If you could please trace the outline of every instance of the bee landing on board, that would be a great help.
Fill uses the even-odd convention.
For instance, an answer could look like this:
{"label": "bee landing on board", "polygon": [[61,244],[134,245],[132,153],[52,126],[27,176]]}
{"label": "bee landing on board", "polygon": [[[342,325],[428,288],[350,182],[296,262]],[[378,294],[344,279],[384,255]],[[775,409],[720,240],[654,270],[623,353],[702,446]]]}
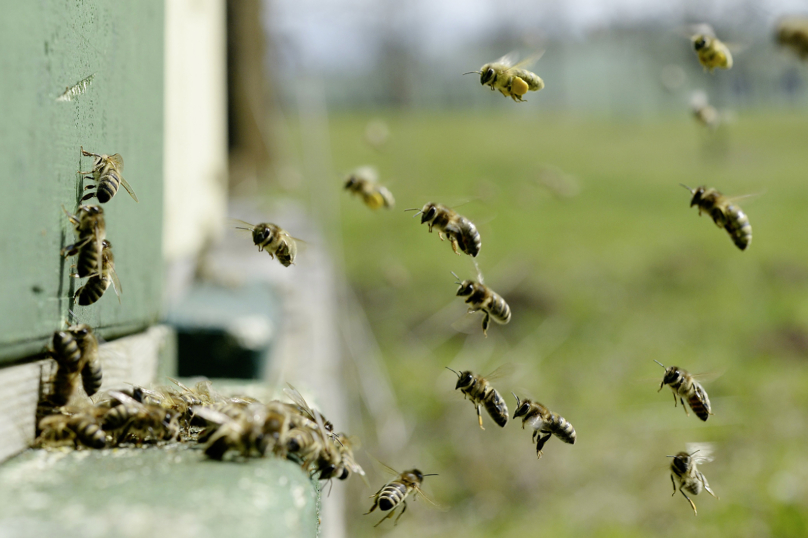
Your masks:
{"label": "bee landing on board", "polygon": [[480,84],[490,86],[492,91],[498,90],[506,97],[510,97],[517,102],[527,102],[521,98],[529,91],[539,91],[545,87],[544,81],[534,73],[525,69],[541,57],[542,52],[515,64],[516,54],[510,53],[492,63],[484,64],[480,70],[464,73],[464,75],[475,73],[480,75]]}
{"label": "bee landing on board", "polygon": [[705,490],[718,500],[718,498],[712,490],[703,474],[697,469],[697,465],[706,462],[712,461],[710,444],[701,443],[687,443],[687,452],[680,452],[674,456],[668,455],[667,457],[673,458],[671,465],[671,480],[673,487],[672,497],[678,490],[687,500],[694,511],[694,515],[697,515],[697,510],[693,501],[687,496],[686,491],[694,495],[700,494],[702,490]]}
{"label": "bee landing on board", "polygon": [[62,206],[63,210],[74,227],[77,238],[77,242],[61,249],[61,255],[65,257],[70,256],[76,256],[76,272],[70,276],[81,278],[99,274],[102,261],[103,242],[106,236],[104,213],[100,206],[90,205],[80,205],[76,215],[71,214]]}
{"label": "bee landing on board", "polygon": [[344,188],[354,194],[361,196],[365,204],[372,209],[378,209],[379,207],[392,208],[395,204],[395,200],[391,192],[385,187],[378,183],[377,174],[376,170],[371,167],[360,167],[349,175],[345,183]]}
{"label": "bee landing on board", "polygon": [[667,384],[671,388],[676,406],[680,401],[685,412],[689,415],[685,406],[685,398],[693,411],[701,420],[706,421],[710,415],[712,415],[710,400],[706,392],[698,381],[689,373],[685,370],[674,366],[666,367],[659,362],[655,360],[656,363],[665,368],[665,373],[658,392]]}
{"label": "bee landing on board", "polygon": [[251,231],[254,243],[259,248],[259,252],[265,250],[273,260],[276,255],[278,260],[283,266],[287,267],[293,264],[297,253],[297,240],[291,236],[284,230],[275,224],[269,223],[261,223],[254,225],[236,219],[236,221],[245,225],[247,227],[237,227],[237,229],[243,229]]}
{"label": "bee landing on board", "polygon": [[458,276],[454,273],[452,273],[458,281],[454,282],[459,285],[456,295],[462,297],[466,297],[465,302],[470,305],[468,312],[473,313],[480,310],[484,312],[484,317],[482,322],[482,326],[484,334],[487,338],[487,330],[492,319],[499,324],[507,324],[511,318],[511,309],[502,297],[483,284],[472,280],[465,280],[461,282]]}
{"label": "bee landing on board", "polygon": [[448,367],[445,368],[455,373],[458,377],[455,389],[460,389],[464,396],[469,398],[474,405],[477,413],[479,426],[484,430],[482,422],[481,407],[483,405],[491,418],[498,426],[503,427],[508,423],[509,413],[506,403],[499,393],[490,385],[490,381],[508,375],[509,372],[504,365],[486,376],[475,375],[468,371],[457,372]]}
{"label": "bee landing on board", "polygon": [[82,156],[89,156],[94,157],[94,161],[93,168],[88,171],[80,171],[79,174],[87,174],[84,179],[95,180],[95,185],[86,185],[85,190],[92,189],[96,190],[87,194],[80,200],[83,201],[94,197],[98,199],[99,203],[106,203],[114,197],[121,185],[125,188],[132,198],[137,202],[140,202],[131,187],[123,177],[123,160],[120,154],[109,155],[103,154],[101,155],[85,151],[82,146],[81,151]]}
{"label": "bee landing on board", "polygon": [[699,61],[706,71],[713,72],[715,68],[726,69],[730,69],[733,65],[733,60],[732,55],[728,46],[717,38],[712,27],[705,24],[692,26],[693,33],[690,38]]}
{"label": "bee landing on board", "polygon": [[752,241],[752,228],[746,215],[738,205],[715,189],[702,186],[692,189],[682,184],[693,196],[689,207],[698,206],[700,216],[704,211],[711,216],[717,226],[725,229],[737,247],[741,250],[745,250]]}
{"label": "bee landing on board", "polygon": [[79,305],[85,306],[90,305],[98,301],[103,295],[111,284],[120,304],[120,295],[122,288],[114,267],[115,265],[111,242],[105,239],[102,243],[101,263],[99,273],[90,276],[86,283],[75,292],[74,299]]}
{"label": "bee landing on board", "polygon": [[454,252],[459,255],[458,249],[474,258],[479,254],[481,247],[481,237],[473,223],[465,217],[457,213],[453,210],[443,205],[430,202],[424,205],[420,210],[416,208],[407,209],[404,211],[417,211],[413,217],[422,213],[421,224],[427,223],[430,234],[437,227],[440,239],[444,240],[443,234],[445,233],[450,242]]}
{"label": "bee landing on board", "polygon": [[[527,422],[533,429],[533,440],[537,442],[537,458],[541,458],[544,445],[553,434],[564,442],[570,444],[574,444],[576,440],[576,433],[574,428],[567,420],[556,413],[551,411],[541,404],[527,399],[521,402],[519,397],[512,393],[517,400],[517,407],[513,419],[523,416],[522,425],[523,430]],[[546,434],[542,438],[541,434]]]}
{"label": "bee landing on board", "polygon": [[106,448],[106,434],[102,429],[97,410],[93,409],[81,410],[71,414],[56,414],[45,416],[39,421],[38,428],[40,432],[35,443],[37,447],[49,447],[72,446],[76,448],[82,445],[92,448],[99,449]]}
{"label": "bee landing on board", "polygon": [[408,470],[400,473],[387,466],[382,464],[387,471],[397,475],[397,478],[385,484],[377,493],[372,496],[373,504],[369,511],[363,515],[371,514],[377,507],[382,511],[390,511],[390,513],[380,520],[374,527],[378,526],[385,520],[392,517],[399,505],[403,503],[403,509],[396,518],[394,524],[395,526],[407,508],[406,498],[410,493],[419,494],[429,503],[437,507],[438,505],[427,496],[423,492],[420,488],[425,476],[437,476],[437,474],[424,474],[417,469]]}

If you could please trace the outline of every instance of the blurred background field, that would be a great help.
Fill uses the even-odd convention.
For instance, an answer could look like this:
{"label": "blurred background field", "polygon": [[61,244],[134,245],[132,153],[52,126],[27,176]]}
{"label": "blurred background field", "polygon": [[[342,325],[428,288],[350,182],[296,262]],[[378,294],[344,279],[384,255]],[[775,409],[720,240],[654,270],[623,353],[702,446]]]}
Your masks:
{"label": "blurred background field", "polygon": [[[336,202],[332,246],[341,247],[345,271],[371,322],[407,423],[407,440],[392,453],[378,453],[371,435],[363,439],[369,452],[399,469],[413,465],[441,476],[426,479],[426,490],[450,510],[443,513],[416,502],[391,535],[470,536],[674,536],[686,534],[749,536],[801,536],[808,532],[806,431],[808,324],[808,231],[801,223],[808,196],[803,180],[808,158],[803,149],[808,123],[805,113],[758,110],[744,115],[724,132],[709,133],[684,114],[649,121],[558,115],[532,103],[501,112],[407,112],[334,114],[329,117],[328,138],[334,171],[346,172],[360,163],[374,163],[398,199],[395,210],[372,212],[343,191],[337,176],[297,183],[296,194],[316,207]],[[502,431],[485,416],[486,432],[478,429],[472,406],[453,390],[456,378],[445,366],[484,374],[509,361],[520,366],[517,376],[494,383],[514,410],[513,390],[525,390],[572,422],[579,433],[576,446],[549,441],[539,462],[529,434],[512,421]],[[429,201],[465,200],[459,211],[479,224],[484,246],[478,259],[486,283],[505,297],[514,312],[510,325],[490,327],[488,339],[482,338],[479,315],[466,316],[450,271],[474,279],[474,265],[401,210]],[[714,186],[729,195],[761,193],[742,201],[755,235],[748,251],[739,252],[725,232],[688,205],[690,196],[679,184]],[[716,443],[716,460],[701,467],[721,500],[702,495],[694,499],[700,511],[696,519],[680,494],[671,498],[668,457],[696,440]],[[716,413],[706,424],[674,407],[669,389],[656,393],[664,371],[651,360],[709,374],[705,383]],[[288,121],[288,166],[305,176],[308,134],[293,120]],[[392,136],[380,153],[363,142],[368,122],[382,117]],[[384,475],[377,475],[370,490],[354,490],[348,512],[358,514]],[[351,535],[370,536],[379,532],[361,518],[347,517]],[[541,179],[560,175],[570,190],[555,194]]]}

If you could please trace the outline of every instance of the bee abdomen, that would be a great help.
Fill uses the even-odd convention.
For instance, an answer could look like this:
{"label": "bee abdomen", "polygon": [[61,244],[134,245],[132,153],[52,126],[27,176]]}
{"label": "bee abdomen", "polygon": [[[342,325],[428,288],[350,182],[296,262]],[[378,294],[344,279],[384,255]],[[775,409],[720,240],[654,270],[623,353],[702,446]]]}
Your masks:
{"label": "bee abdomen", "polygon": [[98,272],[101,260],[99,255],[99,251],[95,240],[91,240],[79,249],[76,260],[76,274],[80,277],[86,277]]}
{"label": "bee abdomen", "polygon": [[81,372],[83,386],[88,396],[92,396],[100,389],[102,382],[102,371],[99,359],[97,359],[87,363]]}
{"label": "bee abdomen", "polygon": [[53,337],[53,348],[54,352],[53,357],[61,367],[65,367],[71,370],[74,370],[81,358],[82,353],[77,342],[73,336],[63,331],[57,331]]}
{"label": "bee abdomen", "polygon": [[92,276],[76,293],[76,299],[79,305],[85,306],[90,305],[98,301],[103,295],[106,290],[109,286],[110,282],[108,278],[97,276]]}
{"label": "bee abdomen", "polygon": [[496,390],[492,389],[488,395],[484,400],[484,405],[486,410],[494,422],[501,427],[504,427],[507,423],[509,418],[509,414],[506,403]]}
{"label": "bee abdomen", "polygon": [[102,429],[107,431],[116,430],[124,426],[128,422],[132,415],[131,410],[124,404],[120,404],[110,409],[104,416],[102,423]]}
{"label": "bee abdomen", "polygon": [[530,91],[537,91],[543,89],[545,85],[542,79],[537,75],[529,71],[520,69],[517,73],[517,76],[526,82]]}
{"label": "bee abdomen", "polygon": [[90,447],[98,449],[106,447],[106,434],[98,424],[96,421],[89,417],[79,417],[76,422],[75,429],[77,436],[82,443]]}
{"label": "bee abdomen", "polygon": [[456,238],[461,251],[475,258],[479,254],[481,247],[481,237],[474,224],[469,220],[465,218],[461,218],[458,228],[459,232]]}
{"label": "bee abdomen", "polygon": [[113,172],[109,172],[109,173],[101,177],[97,187],[96,194],[99,203],[106,203],[116,194],[120,181],[117,175]]}
{"label": "bee abdomen", "polygon": [[511,315],[511,311],[509,306],[501,296],[492,293],[493,296],[489,312],[494,321],[501,324],[506,324],[510,321]]}
{"label": "bee abdomen", "polygon": [[383,487],[379,497],[379,503],[378,503],[380,510],[385,511],[389,510],[395,507],[403,501],[407,494],[407,489],[405,485],[398,482],[394,482]]}
{"label": "bee abdomen", "polygon": [[557,414],[553,413],[551,420],[551,431],[562,441],[569,444],[574,444],[576,440],[576,431],[569,421]]}
{"label": "bee abdomen", "polygon": [[742,210],[736,206],[731,204],[726,211],[725,228],[733,240],[736,246],[741,250],[745,250],[751,242],[752,236],[752,229],[750,224],[748,218]]}

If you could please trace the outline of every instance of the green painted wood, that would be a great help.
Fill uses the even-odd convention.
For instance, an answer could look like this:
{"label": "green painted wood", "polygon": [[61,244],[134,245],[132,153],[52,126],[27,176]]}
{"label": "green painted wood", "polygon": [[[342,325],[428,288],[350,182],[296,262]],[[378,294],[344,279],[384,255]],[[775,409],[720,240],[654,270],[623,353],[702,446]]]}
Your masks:
{"label": "green painted wood", "polygon": [[162,274],[161,251],[163,188],[163,32],[164,8],[162,0],[45,0],[5,3],[0,21],[0,187],[0,274],[0,364],[42,351],[51,333],[66,319],[73,291],[80,285],[69,277],[71,261],[65,262],[58,253],[62,245],[74,242],[74,234],[60,206],[74,210],[80,194],[78,170],[91,167],[89,158],[80,159],[79,146],[96,153],[121,153],[125,162],[124,175],[141,201],[138,205],[122,189],[105,207],[108,238],[112,243],[123,292],[120,305],[111,289],[95,305],[74,308],[79,319],[101,329],[106,339],[137,330],[155,322],[159,313]]}
{"label": "green painted wood", "polygon": [[85,538],[89,536],[136,536],[274,538],[318,536],[320,501],[319,484],[292,462],[272,457],[242,461],[217,462],[205,458],[201,451],[178,444],[162,447],[67,451],[29,450],[0,466],[0,533],[5,537],[56,536],[64,538]]}

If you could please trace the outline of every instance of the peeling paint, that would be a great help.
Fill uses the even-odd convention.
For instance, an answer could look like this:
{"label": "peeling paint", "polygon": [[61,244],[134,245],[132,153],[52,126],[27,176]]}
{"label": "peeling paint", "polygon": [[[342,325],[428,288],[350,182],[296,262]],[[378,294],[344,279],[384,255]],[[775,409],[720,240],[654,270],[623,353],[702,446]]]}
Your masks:
{"label": "peeling paint", "polygon": [[72,101],[76,97],[85,93],[95,77],[95,72],[72,86],[66,87],[65,91],[55,100],[58,102]]}

